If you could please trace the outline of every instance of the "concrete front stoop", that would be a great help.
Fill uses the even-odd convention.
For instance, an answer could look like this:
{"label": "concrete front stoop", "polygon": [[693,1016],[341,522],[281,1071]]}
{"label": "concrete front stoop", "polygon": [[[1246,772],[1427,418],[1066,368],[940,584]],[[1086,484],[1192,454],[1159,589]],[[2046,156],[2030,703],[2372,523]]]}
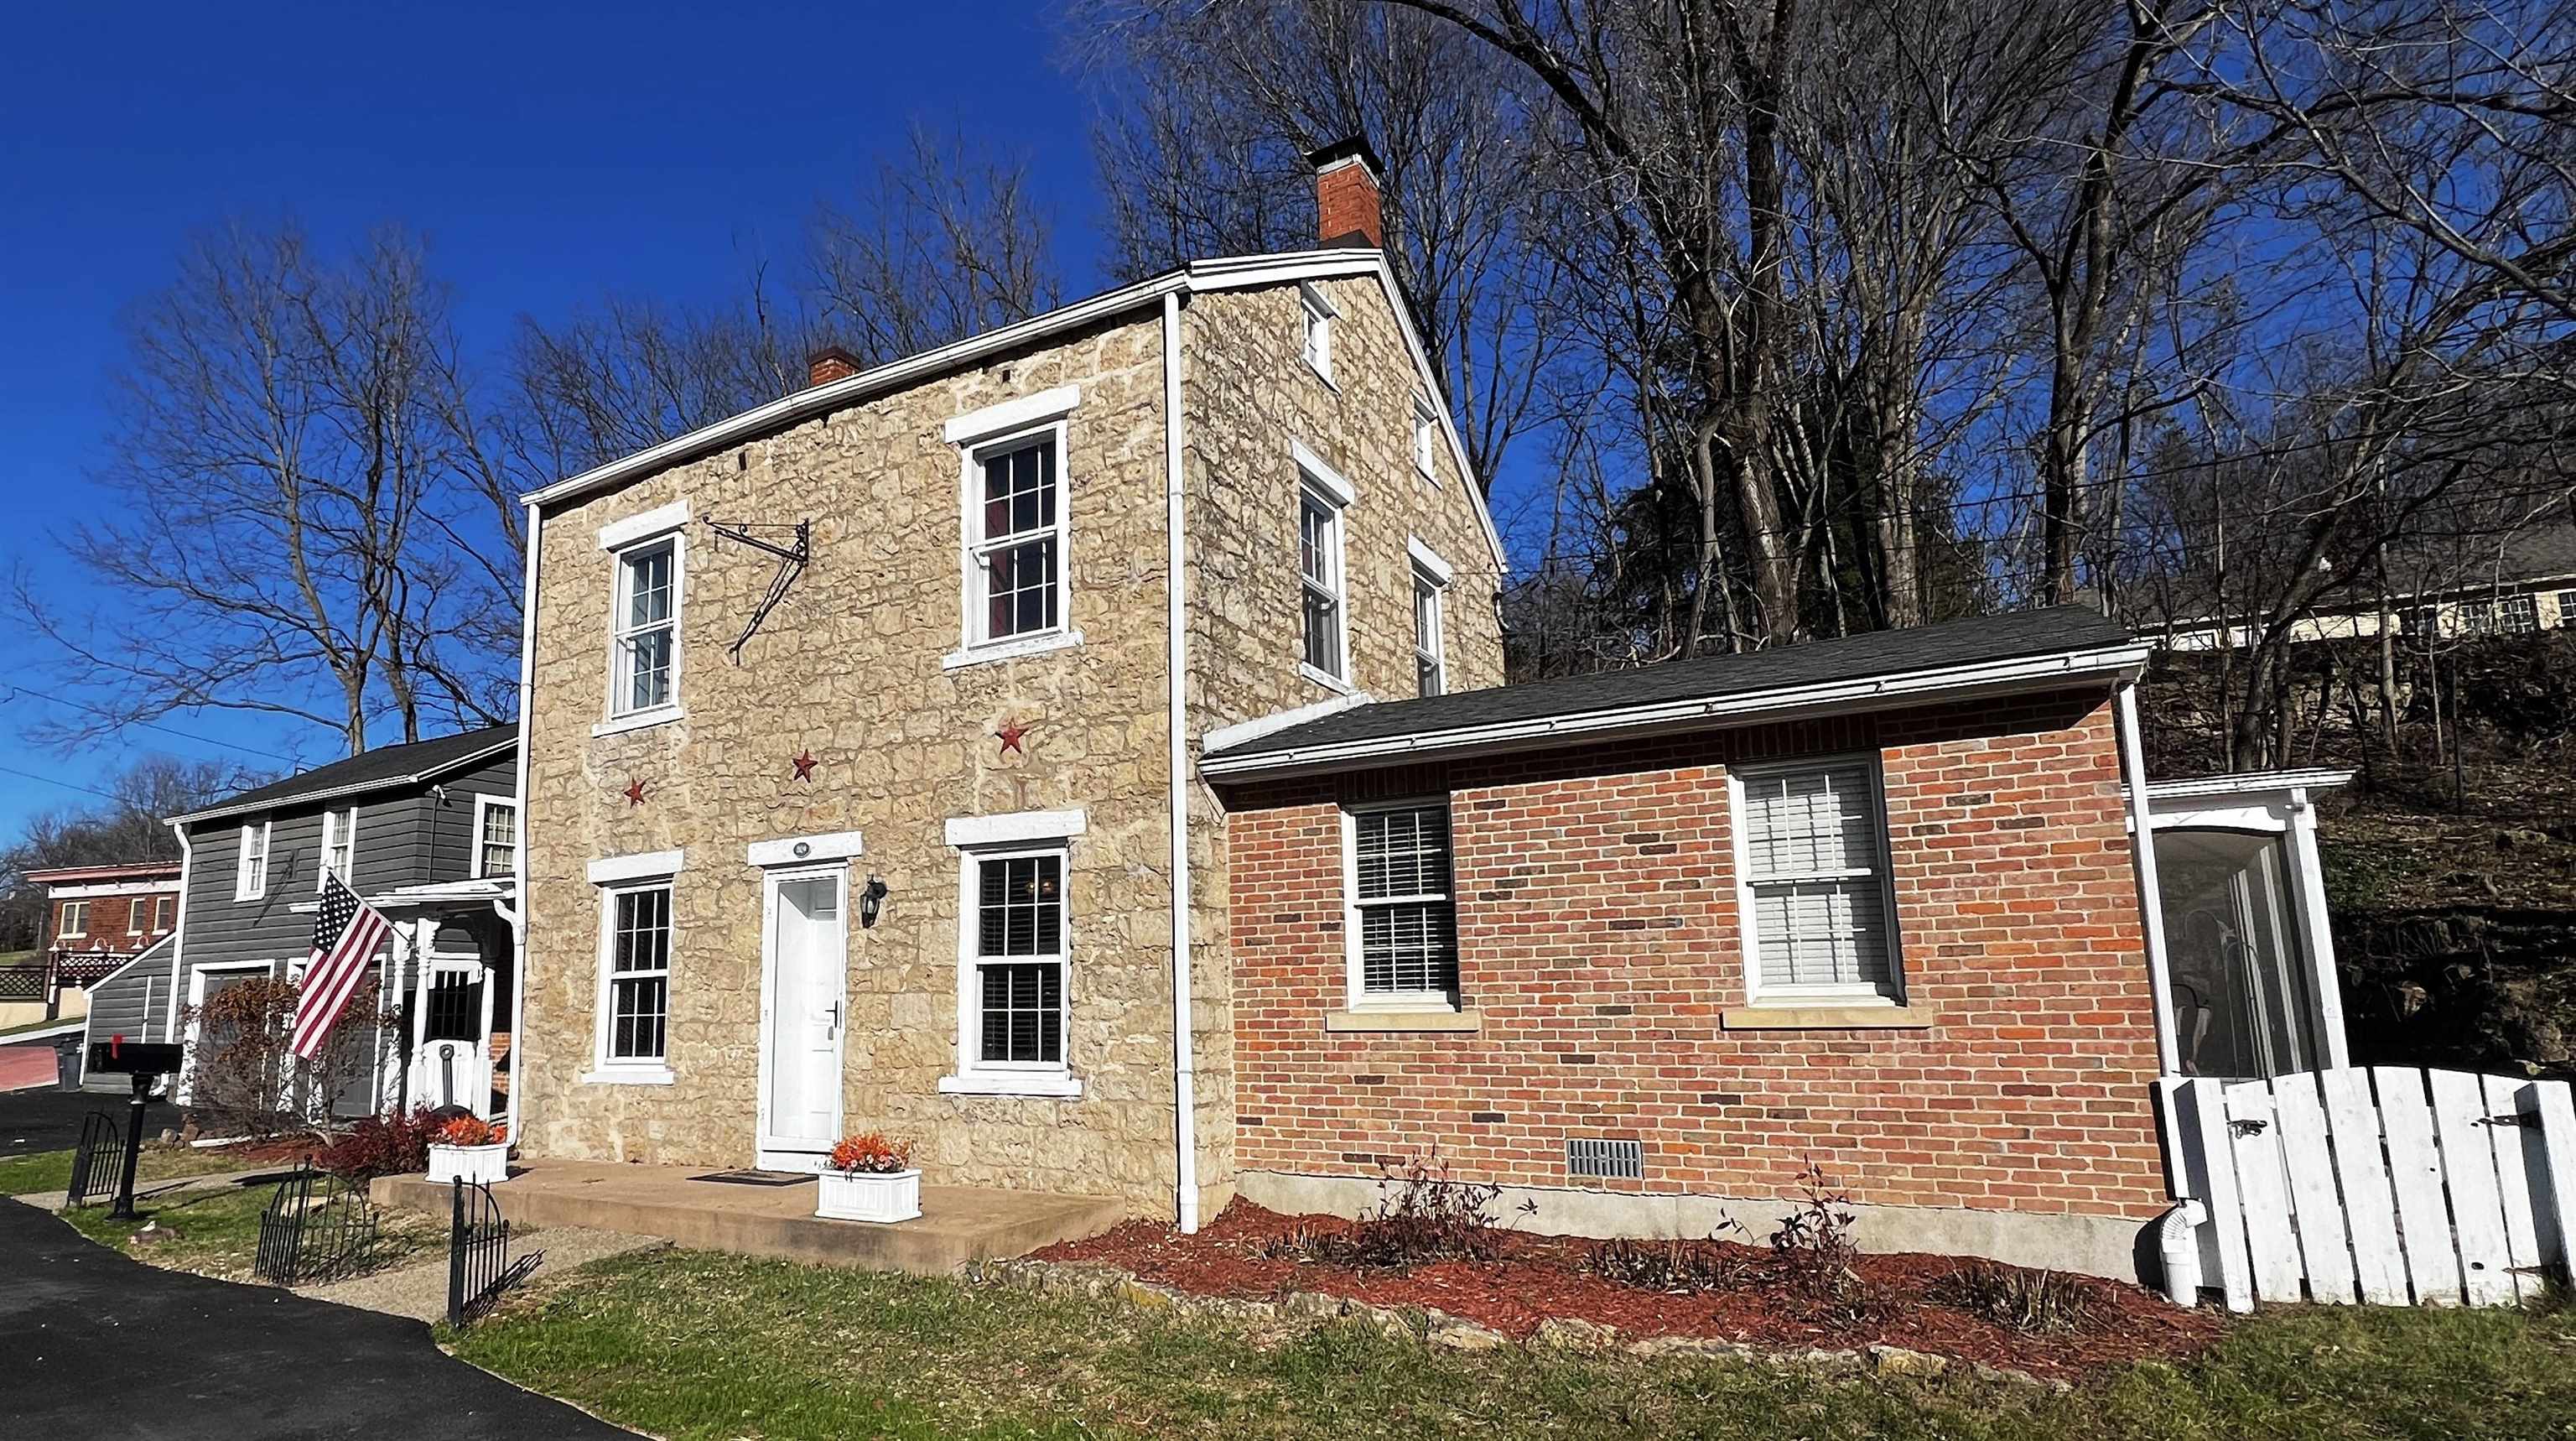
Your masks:
{"label": "concrete front stoop", "polygon": [[[813,1183],[772,1187],[730,1184],[696,1179],[724,1168],[536,1160],[513,1168],[510,1179],[492,1186],[493,1197],[514,1229],[581,1227],[660,1237],[682,1246],[918,1275],[949,1275],[972,1262],[1014,1258],[1051,1244],[1092,1236],[1130,1217],[1130,1204],[1109,1198],[928,1185],[921,1187],[921,1217],[888,1225],[815,1218]],[[445,1217],[452,1205],[450,1188],[417,1175],[377,1177],[370,1190],[374,1202]]]}

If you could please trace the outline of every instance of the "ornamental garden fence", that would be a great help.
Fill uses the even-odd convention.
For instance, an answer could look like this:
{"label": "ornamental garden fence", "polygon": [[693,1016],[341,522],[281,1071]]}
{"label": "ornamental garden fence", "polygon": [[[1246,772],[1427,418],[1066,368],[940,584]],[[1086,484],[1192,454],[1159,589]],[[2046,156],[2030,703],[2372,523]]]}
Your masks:
{"label": "ornamental garden fence", "polygon": [[2250,1311],[2258,1300],[2401,1305],[2510,1305],[2539,1296],[2552,1272],[2564,1279],[2576,1223],[2576,1107],[2568,1083],[2435,1070],[2378,1067],[2337,1069],[2249,1081],[2167,1079],[2177,1184],[2207,1209],[2197,1229],[2204,1282],[2216,1284],[2230,1310]]}
{"label": "ornamental garden fence", "polygon": [[536,1268],[543,1252],[529,1253],[514,1259],[509,1254],[510,1227],[488,1185],[459,1179],[452,1181],[447,1312],[449,1326],[460,1329],[487,1310],[509,1288]]}

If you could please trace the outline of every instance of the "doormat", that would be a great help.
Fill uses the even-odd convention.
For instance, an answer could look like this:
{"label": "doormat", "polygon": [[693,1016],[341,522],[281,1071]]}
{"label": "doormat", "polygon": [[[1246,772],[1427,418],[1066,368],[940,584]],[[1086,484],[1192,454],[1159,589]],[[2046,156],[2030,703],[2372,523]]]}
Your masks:
{"label": "doormat", "polygon": [[719,1172],[690,1177],[691,1180],[724,1184],[769,1187],[785,1187],[815,1180],[814,1174],[751,1169]]}

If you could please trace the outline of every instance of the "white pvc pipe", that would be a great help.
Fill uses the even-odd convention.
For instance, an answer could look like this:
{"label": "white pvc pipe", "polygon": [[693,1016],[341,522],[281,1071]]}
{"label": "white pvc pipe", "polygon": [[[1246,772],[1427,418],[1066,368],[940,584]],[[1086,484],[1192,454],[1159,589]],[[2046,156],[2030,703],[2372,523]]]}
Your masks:
{"label": "white pvc pipe", "polygon": [[2177,1306],[2187,1308],[2196,1306],[2202,1282],[2202,1257],[2196,1228],[2207,1218],[2207,1210],[2198,1199],[2182,1199],[2166,1212],[2157,1223],[2162,1279],[2167,1299]]}
{"label": "white pvc pipe", "polygon": [[527,525],[518,707],[518,746],[514,778],[518,833],[514,856],[515,913],[505,912],[511,923],[513,966],[511,1081],[505,1112],[508,1137],[514,1145],[523,1144],[522,1105],[531,1078],[527,1059],[529,1030],[525,1013],[529,895],[527,858],[533,830],[529,797],[534,642],[538,602],[539,561],[543,515],[535,503],[526,506]]}
{"label": "white pvc pipe", "polygon": [[1177,292],[1163,297],[1162,328],[1166,479],[1167,574],[1167,734],[1168,742],[1170,915],[1177,1166],[1176,1224],[1185,1235],[1199,1227],[1195,1131],[1193,1017],[1191,963],[1191,876],[1189,850],[1189,775],[1186,722],[1186,648],[1184,490],[1180,301]]}

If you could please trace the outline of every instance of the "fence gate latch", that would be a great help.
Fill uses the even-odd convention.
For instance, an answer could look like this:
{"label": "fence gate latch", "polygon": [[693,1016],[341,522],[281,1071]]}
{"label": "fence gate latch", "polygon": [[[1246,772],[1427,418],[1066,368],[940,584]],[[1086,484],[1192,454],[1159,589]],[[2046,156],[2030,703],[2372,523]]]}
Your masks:
{"label": "fence gate latch", "polygon": [[2247,1137],[2261,1134],[2269,1124],[2265,1119],[2233,1119],[2228,1122],[2232,1136]]}
{"label": "fence gate latch", "polygon": [[2531,1125],[2535,1118],[2520,1112],[2515,1112],[2479,1118],[2475,1124],[2490,1126],[2525,1127]]}

